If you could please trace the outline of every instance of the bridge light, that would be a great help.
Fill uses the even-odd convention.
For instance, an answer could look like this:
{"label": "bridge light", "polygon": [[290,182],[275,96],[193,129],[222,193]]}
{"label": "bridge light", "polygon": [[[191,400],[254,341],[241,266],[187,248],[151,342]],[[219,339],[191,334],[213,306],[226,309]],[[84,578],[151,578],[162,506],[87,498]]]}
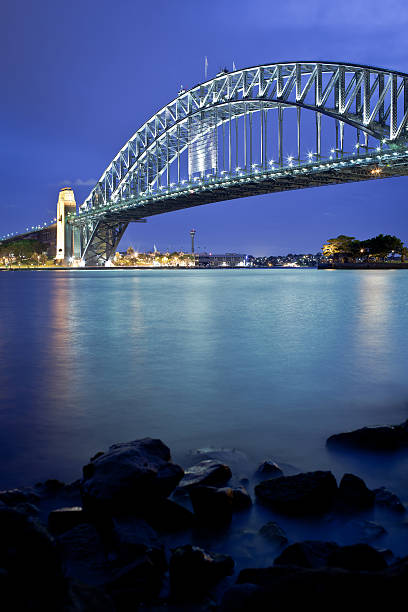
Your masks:
{"label": "bridge light", "polygon": [[240,166],[236,167],[236,172],[238,172],[242,169],[239,167]]}
{"label": "bridge light", "polygon": [[333,154],[335,153],[335,149],[333,148],[329,151]]}
{"label": "bridge light", "polygon": [[288,156],[287,159],[289,162],[292,162],[294,158],[293,156]]}
{"label": "bridge light", "polygon": [[270,161],[269,159],[269,164],[272,165],[275,163],[273,159],[271,159]]}
{"label": "bridge light", "polygon": [[381,142],[384,144],[386,143],[386,139],[384,137],[384,140],[383,138]]}
{"label": "bridge light", "polygon": [[357,144],[356,142],[355,147],[357,150],[360,146],[360,144],[358,143]]}
{"label": "bridge light", "polygon": [[307,157],[308,155],[309,160],[312,160],[313,156],[313,153],[312,152],[308,152]]}

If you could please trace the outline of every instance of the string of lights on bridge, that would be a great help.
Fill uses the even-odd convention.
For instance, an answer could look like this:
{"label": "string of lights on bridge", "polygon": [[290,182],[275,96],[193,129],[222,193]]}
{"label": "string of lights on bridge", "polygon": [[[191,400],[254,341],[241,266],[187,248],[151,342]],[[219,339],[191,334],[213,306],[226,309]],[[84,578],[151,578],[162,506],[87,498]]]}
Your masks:
{"label": "string of lights on bridge", "polygon": [[24,231],[18,231],[6,234],[1,237],[0,240],[5,241],[19,235],[24,236],[22,235],[33,233],[33,232],[42,230],[56,222],[56,218],[51,219],[51,220],[38,225],[26,227]]}
{"label": "string of lights on bridge", "polygon": [[[222,170],[219,175],[209,174],[189,180],[185,179],[181,180],[179,184],[174,182],[167,186],[160,186],[137,195],[135,199],[144,200],[154,198],[160,195],[166,198],[178,193],[185,191],[192,193],[197,189],[207,189],[219,183],[227,185],[237,179],[241,181],[265,178],[270,175],[278,177],[290,170],[296,173],[310,169],[323,168],[330,166],[342,166],[349,163],[353,164],[365,161],[372,164],[374,157],[378,164],[391,156],[399,156],[402,151],[393,152],[389,149],[384,149],[382,145],[387,145],[385,138],[378,147],[369,147],[360,143],[356,143],[354,152],[345,156],[335,157],[336,154],[341,154],[341,150],[330,149],[330,156],[324,156],[311,152],[307,153],[307,160],[301,160],[291,155],[286,156],[286,166],[278,166],[272,158],[268,163],[268,167],[263,167],[258,163],[253,163],[249,171],[237,166],[231,173],[227,170]],[[107,205],[88,210],[79,210],[79,216],[83,216],[103,213],[106,209],[113,210],[127,208],[134,205],[125,206],[122,201],[118,200],[116,205],[111,202]],[[370,170],[370,174],[379,177],[382,171],[379,166]],[[361,153],[361,149],[366,149],[367,153]],[[404,150],[403,154],[408,154],[408,150]],[[371,154],[368,149],[375,149]],[[72,214],[68,216],[74,217],[76,215]]]}

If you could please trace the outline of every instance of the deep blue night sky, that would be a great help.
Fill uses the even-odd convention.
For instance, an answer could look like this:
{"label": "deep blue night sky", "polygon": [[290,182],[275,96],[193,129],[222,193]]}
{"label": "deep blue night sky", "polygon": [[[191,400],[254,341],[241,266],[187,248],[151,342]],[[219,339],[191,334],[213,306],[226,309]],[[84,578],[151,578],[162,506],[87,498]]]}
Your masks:
{"label": "deep blue night sky", "polygon": [[[328,60],[369,64],[408,72],[408,48],[406,44],[408,8],[404,0],[355,0],[329,4],[322,0],[288,0],[280,4],[266,0],[184,0],[145,2],[137,0],[51,0],[6,0],[2,5],[0,32],[2,90],[0,235],[53,218],[60,186],[73,185],[78,203],[82,202],[111,159],[142,123],[177,94],[181,84],[187,89],[204,79],[204,56],[208,56],[210,77],[224,65],[231,69],[233,60],[238,68],[277,61]],[[121,250],[131,244],[139,250],[151,249],[154,242],[159,249],[188,248],[190,227],[197,228],[197,245],[213,252],[238,251],[257,255],[293,252],[316,252],[327,238],[343,233],[363,239],[380,232],[396,234],[408,243],[407,177],[374,182],[290,192],[216,204],[155,217],[143,225],[129,226],[120,246]]]}

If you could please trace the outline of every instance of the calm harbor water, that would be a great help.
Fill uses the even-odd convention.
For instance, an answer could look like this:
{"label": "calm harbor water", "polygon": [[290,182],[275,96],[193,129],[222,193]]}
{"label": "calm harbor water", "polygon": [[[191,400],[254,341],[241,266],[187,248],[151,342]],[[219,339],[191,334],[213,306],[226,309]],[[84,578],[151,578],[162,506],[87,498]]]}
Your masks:
{"label": "calm harbor water", "polygon": [[189,449],[211,446],[235,447],[244,451],[253,462],[269,457],[303,470],[331,468],[338,477],[346,470],[361,474],[370,486],[390,485],[404,497],[403,479],[408,463],[403,458],[374,461],[327,452],[324,441],[329,434],[366,425],[400,422],[408,418],[408,271],[230,270],[117,270],[81,271],[33,271],[0,273],[0,488],[29,484],[50,477],[74,481],[91,455],[113,443],[147,436],[160,437],[172,448],[174,458],[184,462]]}

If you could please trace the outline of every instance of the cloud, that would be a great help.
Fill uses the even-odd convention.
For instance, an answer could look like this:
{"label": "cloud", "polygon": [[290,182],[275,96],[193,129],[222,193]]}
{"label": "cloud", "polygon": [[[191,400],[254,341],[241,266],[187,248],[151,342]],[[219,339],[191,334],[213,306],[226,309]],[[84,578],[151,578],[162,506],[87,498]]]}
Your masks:
{"label": "cloud", "polygon": [[98,181],[94,178],[86,179],[77,178],[77,179],[73,181],[69,179],[66,179],[58,183],[59,186],[87,186],[94,187]]}
{"label": "cloud", "polygon": [[97,180],[93,178],[89,179],[83,179],[77,178],[74,182],[73,184],[76,186],[89,186],[94,187],[97,182]]}

